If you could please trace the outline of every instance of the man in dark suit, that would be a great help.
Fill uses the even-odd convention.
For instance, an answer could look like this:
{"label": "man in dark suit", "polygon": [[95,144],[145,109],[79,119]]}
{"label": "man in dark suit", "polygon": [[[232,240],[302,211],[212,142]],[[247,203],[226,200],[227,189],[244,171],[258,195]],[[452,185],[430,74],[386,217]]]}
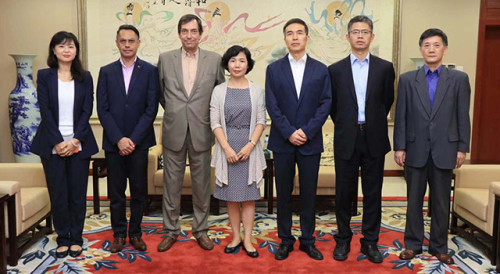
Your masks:
{"label": "man in dark suit", "polygon": [[292,221],[291,200],[296,164],[299,172],[300,194],[301,199],[300,222],[302,234],[300,238],[300,250],[304,251],[312,258],[318,260],[324,259],[321,253],[314,245],[315,241],[313,234],[315,227],[315,202],[320,156],[323,151],[322,126],[327,118],[331,103],[330,81],[326,66],[306,54],[306,46],[309,39],[307,26],[303,20],[295,18],[288,21],[283,28],[285,42],[289,51],[288,55],[269,65],[266,72],[266,107],[272,121],[269,139],[268,148],[273,151],[275,168],[277,195],[277,209],[278,235],[282,242],[274,257],[278,260],[286,259],[292,250],[295,239],[291,233]]}
{"label": "man in dark suit", "polygon": [[400,253],[400,259],[409,260],[421,253],[424,235],[424,229],[422,209],[426,187],[428,181],[432,200],[432,219],[428,251],[442,262],[448,264],[453,264],[453,259],[447,253],[447,233],[449,221],[449,212],[452,172],[455,167],[460,168],[464,161],[469,148],[470,134],[470,119],[469,115],[470,97],[470,87],[467,74],[463,72],[446,68],[442,64],[442,59],[447,50],[448,43],[446,34],[438,29],[428,29],[422,33],[419,40],[420,52],[424,59],[425,65],[417,70],[405,73],[400,76],[399,82],[394,131],[394,140],[395,160],[398,165],[405,166],[407,185],[407,218],[404,241],[406,250]]}
{"label": "man in dark suit", "polygon": [[103,139],[103,147],[105,151],[108,168],[108,175],[111,219],[111,223],[114,234],[114,240],[110,248],[112,253],[118,252],[122,250],[127,234],[126,203],[125,189],[129,178],[131,196],[130,205],[131,214],[128,235],[134,248],[141,251],[146,250],[146,245],[142,239],[141,223],[147,192],[147,176],[148,148],[156,144],[153,124],[158,108],[158,73],[156,67],[138,58],[136,54],[140,45],[139,32],[133,25],[121,25],[117,32],[116,44],[120,52],[120,59],[101,68],[99,75],[97,87],[97,108],[100,121],[104,130]]}
{"label": "man in dark suit", "polygon": [[334,237],[337,243],[333,255],[334,259],[342,261],[347,259],[353,234],[350,227],[352,201],[357,192],[358,186],[358,174],[361,167],[361,172],[363,196],[363,210],[361,250],[372,262],[379,263],[383,261],[383,257],[377,247],[378,238],[381,220],[381,193],[382,189],[385,154],[391,150],[388,135],[387,116],[393,103],[394,97],[394,83],[395,75],[392,63],[370,54],[369,49],[370,44],[374,37],[372,20],[365,16],[357,16],[352,18],[348,24],[348,33],[346,37],[351,46],[351,54],[346,58],[328,67],[332,84],[332,100],[331,117],[334,123],[334,146],[336,181],[336,194],[335,201],[338,232]]}

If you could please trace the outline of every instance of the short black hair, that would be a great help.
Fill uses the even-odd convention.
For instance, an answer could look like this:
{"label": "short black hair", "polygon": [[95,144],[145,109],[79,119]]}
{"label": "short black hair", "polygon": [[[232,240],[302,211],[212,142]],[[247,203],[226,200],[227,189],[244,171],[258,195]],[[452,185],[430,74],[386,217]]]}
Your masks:
{"label": "short black hair", "polygon": [[118,29],[116,35],[116,39],[118,39],[119,34],[121,30],[132,30],[136,34],[138,39],[140,39],[140,35],[138,30],[135,26],[127,24],[123,25],[121,25]]}
{"label": "short black hair", "polygon": [[373,21],[368,17],[364,15],[359,15],[350,19],[350,20],[348,23],[348,32],[350,32],[353,24],[359,22],[368,24],[370,28],[370,31],[374,32],[373,31]]}
{"label": "short black hair", "polygon": [[302,19],[298,18],[293,18],[289,20],[285,23],[285,24],[283,28],[283,33],[286,37],[286,28],[290,25],[295,23],[300,24],[304,26],[306,35],[308,35],[308,27],[307,25]]}
{"label": "short black hair", "polygon": [[201,20],[199,17],[193,14],[184,14],[179,20],[177,28],[178,28],[178,34],[182,33],[181,32],[182,26],[183,25],[190,22],[194,20],[196,20],[198,27],[198,32],[199,32],[201,36],[203,32],[203,28]]}
{"label": "short black hair", "polygon": [[248,48],[237,45],[235,45],[226,50],[226,51],[223,55],[221,61],[221,65],[225,70],[229,71],[228,64],[231,58],[238,55],[242,51],[246,56],[247,61],[248,65],[246,73],[247,74],[253,69],[255,61],[251,58],[251,53],[248,49]]}
{"label": "short black hair", "polygon": [[57,70],[59,66],[59,62],[54,52],[54,49],[57,45],[72,41],[75,45],[76,51],[75,59],[72,61],[71,68],[71,73],[73,78],[81,82],[85,80],[86,72],[83,68],[81,61],[79,57],[80,53],[80,46],[77,37],[73,33],[65,31],[60,31],[53,35],[49,44],[47,63],[49,67]]}
{"label": "short black hair", "polygon": [[447,36],[442,30],[435,28],[431,28],[426,30],[421,34],[419,41],[419,47],[421,47],[424,40],[430,37],[437,36],[441,37],[443,42],[444,46],[448,47],[448,40]]}

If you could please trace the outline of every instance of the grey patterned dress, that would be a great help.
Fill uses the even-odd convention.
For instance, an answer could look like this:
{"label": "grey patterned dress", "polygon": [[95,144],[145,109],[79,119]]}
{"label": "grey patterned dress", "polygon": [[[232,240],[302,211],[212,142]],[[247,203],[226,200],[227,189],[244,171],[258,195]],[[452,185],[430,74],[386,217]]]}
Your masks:
{"label": "grey patterned dress", "polygon": [[[250,89],[234,89],[228,87],[225,98],[224,111],[227,135],[227,141],[237,154],[248,142],[250,132],[251,108]],[[215,189],[214,196],[221,200],[235,202],[251,201],[260,199],[260,190],[256,187],[255,182],[248,186],[249,170],[249,164],[248,160],[244,162],[238,162],[234,165],[228,164],[228,185],[219,186],[215,184]]]}

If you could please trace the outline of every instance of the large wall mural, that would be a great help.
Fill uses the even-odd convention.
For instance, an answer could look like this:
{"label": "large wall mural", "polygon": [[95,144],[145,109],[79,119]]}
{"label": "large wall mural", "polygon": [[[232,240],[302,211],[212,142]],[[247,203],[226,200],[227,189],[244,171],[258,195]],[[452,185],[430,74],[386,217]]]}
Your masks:
{"label": "large wall mural", "polygon": [[122,24],[131,24],[136,26],[141,34],[141,46],[138,53],[139,57],[156,65],[160,53],[181,47],[177,32],[177,24],[180,17],[187,13],[197,14],[202,20],[204,29],[200,47],[223,54],[226,49],[233,45],[238,44],[249,48],[256,62],[254,69],[247,77],[259,85],[264,86],[265,70],[268,64],[284,56],[287,52],[283,39],[282,27],[289,18],[298,17],[304,20],[308,25],[310,38],[307,53],[328,65],[345,57],[350,53],[350,47],[345,38],[348,20],[356,15],[364,14],[374,21],[375,40],[372,44],[371,53],[392,61],[396,42],[393,34],[397,29],[397,0],[342,0],[294,1],[254,0],[250,1],[236,0],[217,1],[213,0],[162,0],[136,1],[114,0],[81,0],[80,4],[83,21],[82,33],[86,34],[82,39],[87,46],[84,53],[89,69],[96,79],[100,67],[119,58],[119,53],[114,42],[118,26]]}

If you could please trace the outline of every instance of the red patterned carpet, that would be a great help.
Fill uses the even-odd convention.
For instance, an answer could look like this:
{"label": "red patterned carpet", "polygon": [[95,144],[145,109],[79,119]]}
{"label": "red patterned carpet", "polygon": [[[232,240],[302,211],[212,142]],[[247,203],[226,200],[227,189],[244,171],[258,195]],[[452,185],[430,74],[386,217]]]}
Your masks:
{"label": "red patterned carpet", "polygon": [[[483,273],[494,271],[488,260],[460,238],[451,234],[449,238],[449,248],[457,264],[452,266],[443,265],[436,258],[424,253],[411,261],[400,261],[398,255],[402,248],[405,207],[397,206],[383,206],[383,225],[380,235],[379,247],[385,258],[383,264],[372,264],[360,251],[360,217],[354,217],[352,227],[355,234],[351,246],[348,260],[341,262],[335,261],[332,257],[334,246],[333,235],[336,231],[335,218],[332,212],[318,213],[316,229],[316,245],[326,258],[322,261],[315,261],[298,249],[298,241],[288,259],[281,261],[274,260],[274,253],[279,243],[276,225],[275,214],[257,213],[253,232],[255,244],[259,252],[259,258],[249,258],[243,250],[238,250],[231,254],[224,254],[224,247],[231,239],[227,215],[211,216],[209,235],[216,245],[213,251],[202,250],[191,235],[191,215],[184,215],[182,221],[182,233],[171,250],[161,253],[155,250],[163,235],[160,216],[145,217],[143,224],[144,239],[148,246],[148,250],[144,252],[136,251],[128,244],[122,252],[114,254],[109,253],[109,247],[112,236],[107,208],[101,215],[88,215],[85,228],[85,244],[83,254],[77,258],[56,259],[54,255],[55,235],[50,235],[25,253],[17,267],[8,269],[8,273],[184,273],[361,273],[365,272],[378,273]],[[294,216],[294,235],[300,235],[299,220]]]}

